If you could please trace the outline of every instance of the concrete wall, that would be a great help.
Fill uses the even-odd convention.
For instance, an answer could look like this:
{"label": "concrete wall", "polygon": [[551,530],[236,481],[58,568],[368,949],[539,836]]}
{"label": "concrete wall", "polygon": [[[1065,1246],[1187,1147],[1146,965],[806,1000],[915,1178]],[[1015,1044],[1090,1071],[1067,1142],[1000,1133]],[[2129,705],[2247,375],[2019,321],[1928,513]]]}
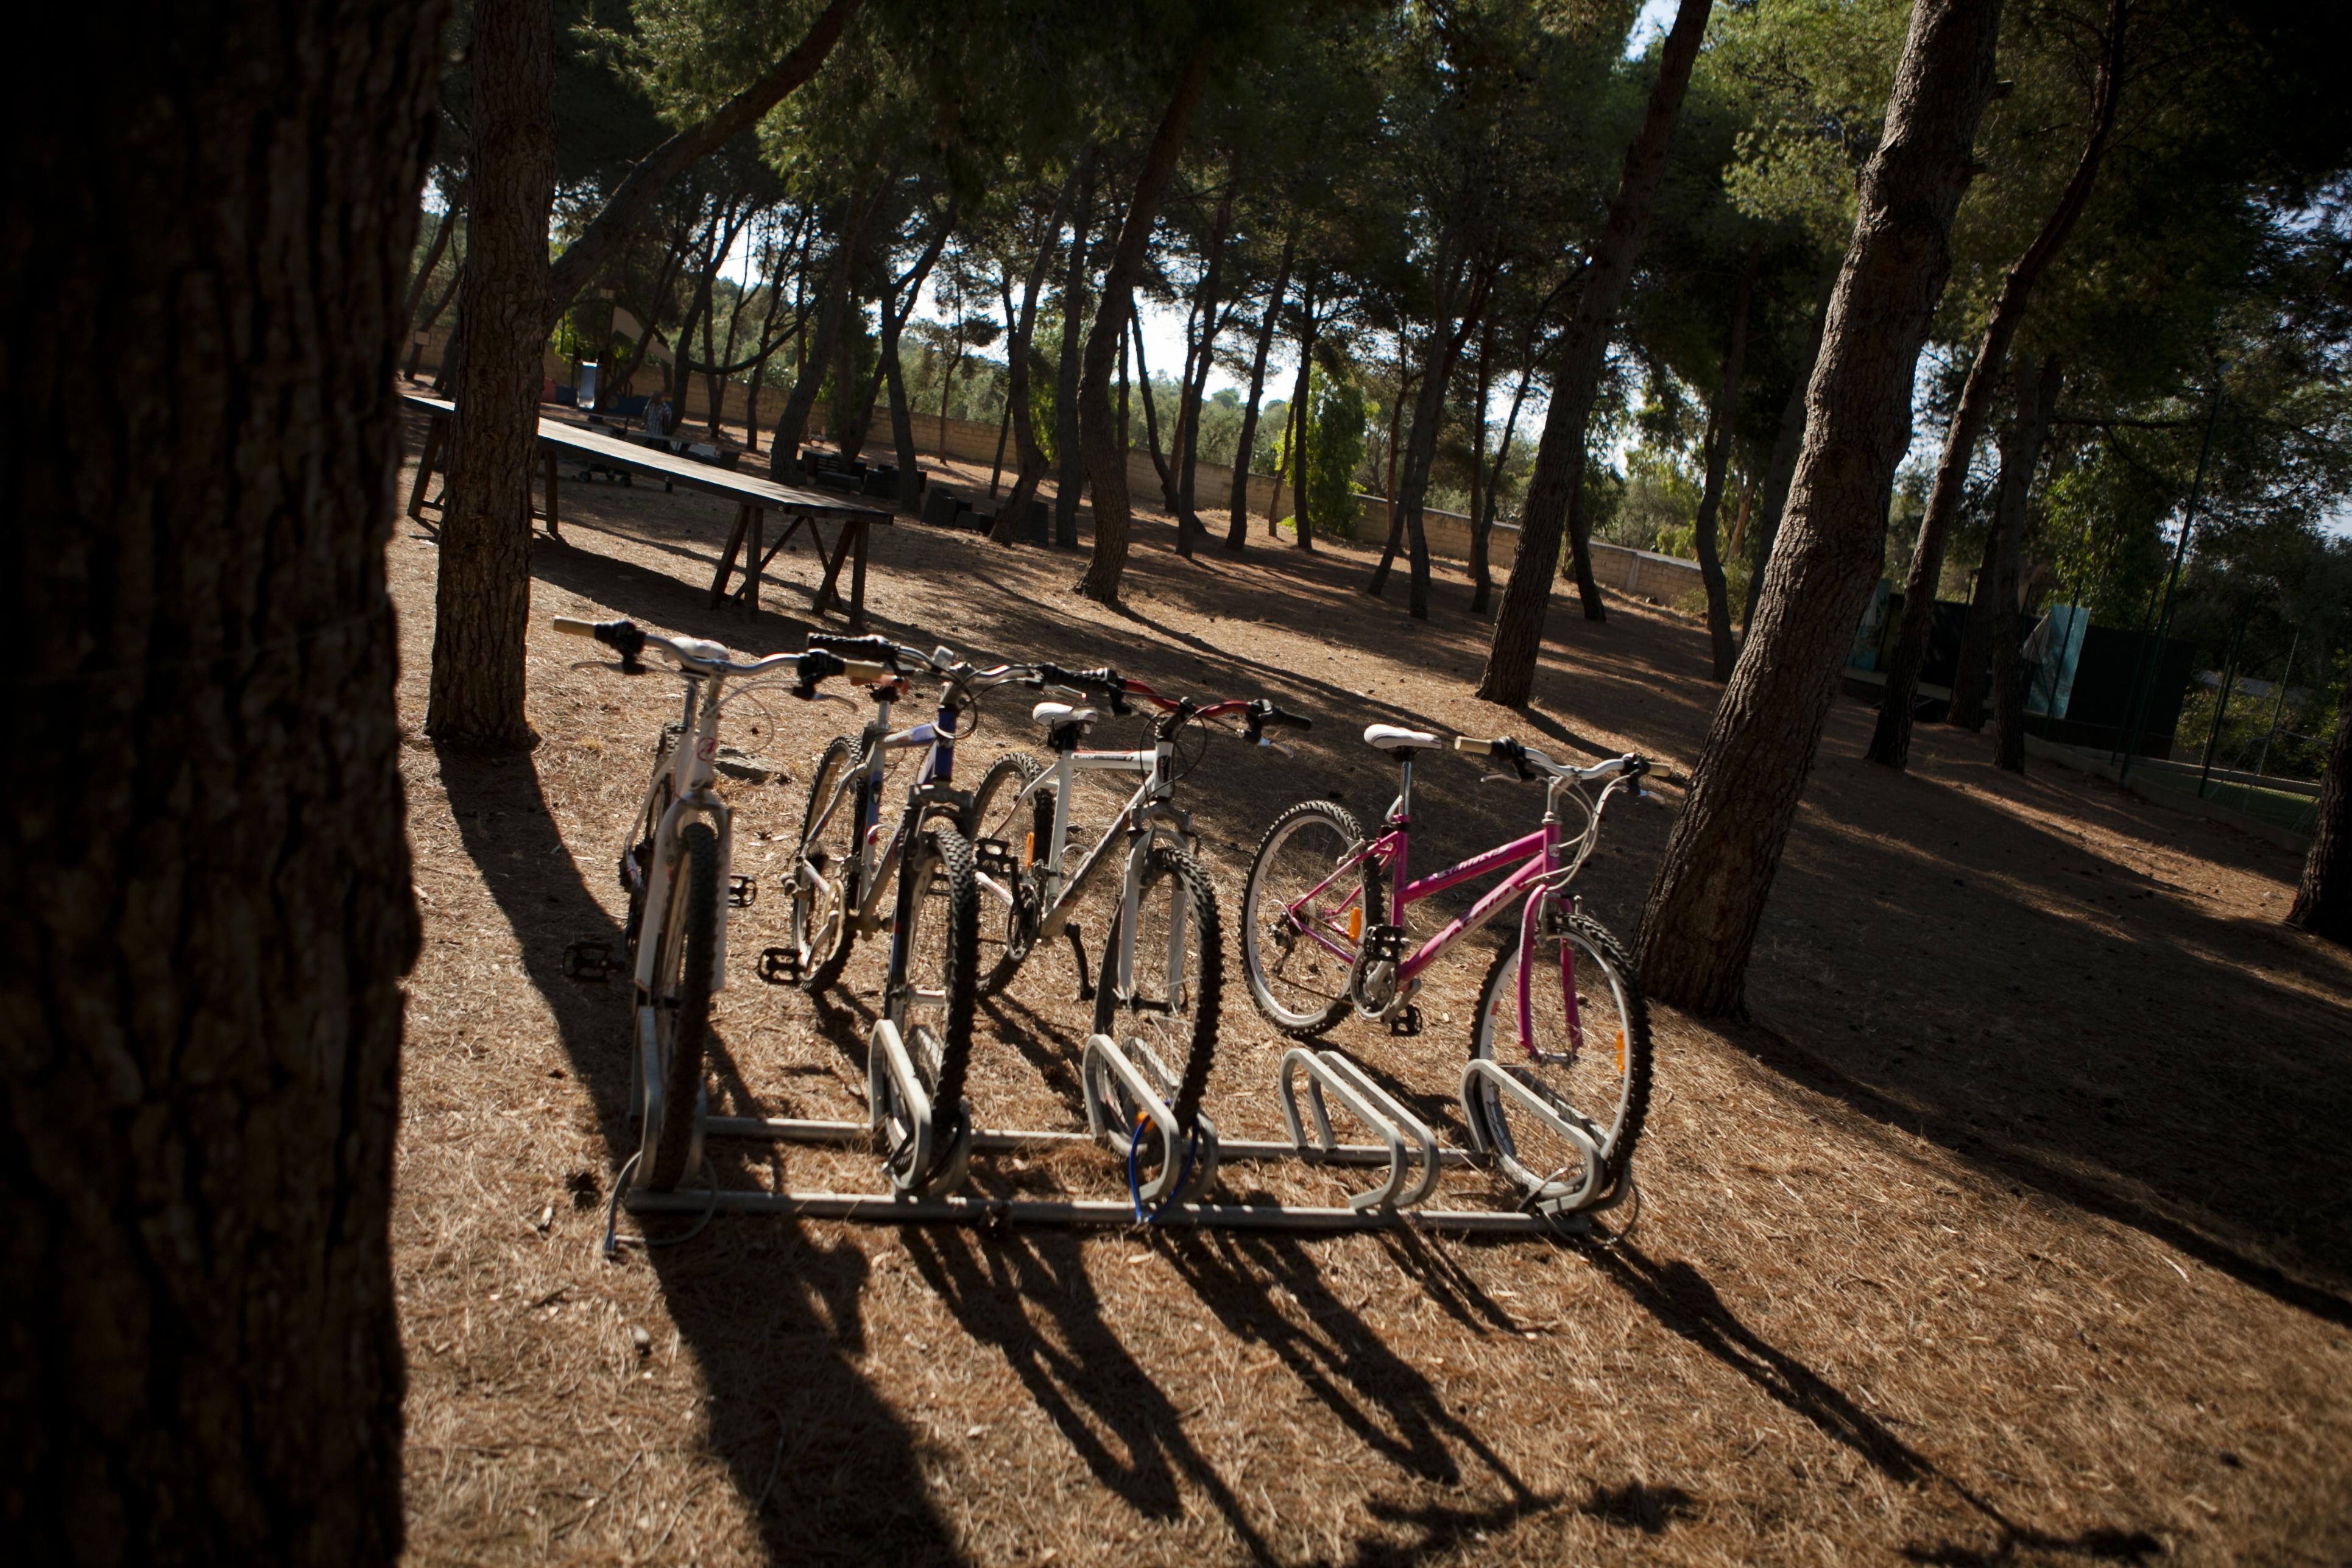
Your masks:
{"label": "concrete wall", "polygon": [[[1687,595],[1704,590],[1697,563],[1594,541],[1591,546],[1596,579],[1603,588],[1667,605],[1676,604]],[[1465,514],[1424,508],[1423,532],[1433,557],[1467,562],[1471,542],[1470,520]],[[1359,541],[1375,545],[1384,543],[1389,524],[1388,502],[1376,496],[1360,496]],[[1490,572],[1498,581],[1509,572],[1516,558],[1520,531],[1516,525],[1497,522],[1489,542]]]}

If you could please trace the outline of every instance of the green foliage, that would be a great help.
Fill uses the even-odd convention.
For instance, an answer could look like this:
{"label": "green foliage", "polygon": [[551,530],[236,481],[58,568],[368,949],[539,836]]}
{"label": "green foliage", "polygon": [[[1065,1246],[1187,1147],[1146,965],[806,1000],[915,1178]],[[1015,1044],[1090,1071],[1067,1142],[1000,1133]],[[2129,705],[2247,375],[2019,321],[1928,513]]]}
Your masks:
{"label": "green foliage", "polygon": [[1303,492],[1306,514],[1318,533],[1353,538],[1357,528],[1356,472],[1364,452],[1366,408],[1362,389],[1355,381],[1318,374],[1313,378],[1310,425]]}
{"label": "green foliage", "polygon": [[1594,536],[1624,547],[1691,558],[1696,517],[1702,492],[1702,474],[1678,453],[1643,446],[1628,452],[1622,491],[1606,521],[1596,520]]}

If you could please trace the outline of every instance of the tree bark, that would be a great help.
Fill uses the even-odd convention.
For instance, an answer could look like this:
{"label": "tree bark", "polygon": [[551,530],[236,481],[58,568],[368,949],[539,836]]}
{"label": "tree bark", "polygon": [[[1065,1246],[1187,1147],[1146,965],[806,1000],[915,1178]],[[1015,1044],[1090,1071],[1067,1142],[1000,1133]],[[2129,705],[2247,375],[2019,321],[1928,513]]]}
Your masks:
{"label": "tree bark", "polygon": [[1120,335],[1131,309],[1131,295],[1162,197],[1208,79],[1215,34],[1207,32],[1195,44],[1143,160],[1103,284],[1099,307],[1087,342],[1080,377],[1078,440],[1093,497],[1095,536],[1091,563],[1076,587],[1083,595],[1108,605],[1118,605],[1131,523],[1125,453],[1115,448],[1110,422],[1109,384]]}
{"label": "tree bark", "polygon": [[[1475,695],[1507,707],[1526,703],[1532,689],[1555,564],[1573,501],[1582,486],[1587,431],[1617,307],[1642,241],[1710,8],[1710,0],[1682,0],[1661,52],[1660,76],[1649,99],[1643,125],[1629,148],[1607,220],[1586,265],[1576,315],[1564,332],[1551,402],[1523,508],[1519,547],[1497,616],[1487,662]],[[1579,542],[1577,579],[1588,618],[1602,613],[1599,588]],[[1589,533],[1589,521],[1573,520],[1577,534]]]}
{"label": "tree bark", "polygon": [[1705,479],[1695,523],[1695,546],[1705,590],[1712,659],[1711,676],[1718,684],[1729,680],[1734,658],[1726,580],[1717,546],[1717,528],[1726,472],[1736,437],[1738,406],[1748,342],[1754,277],[1752,270],[1744,270],[1739,283],[1730,336],[1707,434]]}
{"label": "tree bark", "polygon": [[2285,923],[2341,945],[2352,947],[2352,681],[2339,701],[2338,720],[2317,798],[2315,837]]}
{"label": "tree bark", "polygon": [[921,474],[911,424],[911,408],[904,388],[900,345],[906,323],[910,320],[924,284],[934,267],[955,224],[957,206],[951,199],[941,212],[927,245],[909,271],[899,278],[879,302],[881,373],[887,384],[898,479],[898,506],[909,513],[919,510]]}
{"label": "tree bark", "polygon": [[[1310,291],[1307,322],[1300,347],[1300,362],[1289,410],[1288,426],[1286,435],[1286,461],[1292,494],[1295,548],[1312,551],[1311,523],[1305,500],[1307,462],[1311,442],[1311,365],[1319,329],[1313,315]],[[1280,482],[1278,475],[1273,510],[1279,511]]]}
{"label": "tree bark", "polygon": [[1297,245],[1299,225],[1295,215],[1286,234],[1283,251],[1255,347],[1250,388],[1234,454],[1230,526],[1224,546],[1231,553],[1242,553],[1246,544],[1249,484],[1266,364]]}
{"label": "tree bark", "polygon": [[1227,228],[1230,225],[1234,179],[1230,174],[1217,207],[1201,292],[1202,334],[1194,365],[1189,367],[1177,426],[1181,455],[1178,467],[1178,510],[1180,540],[1207,533],[1196,508],[1197,451],[1201,406],[1211,368],[1214,342],[1222,329],[1221,293]]}
{"label": "tree bark", "polygon": [[1055,460],[1056,468],[1055,540],[1062,548],[1077,546],[1077,510],[1085,483],[1086,467],[1080,445],[1079,409],[1087,272],[1090,261],[1089,244],[1099,160],[1099,145],[1089,142],[1079,163],[1080,181],[1064,291],[1062,337],[1056,376],[1055,434]]}
{"label": "tree bark", "polygon": [[1997,730],[1996,764],[2009,771],[2023,772],[2027,670],[2021,652],[2024,630],[2021,583],[2023,546],[2032,482],[2063,379],[2060,363],[2054,356],[2045,359],[2037,371],[2021,364],[2017,374],[2018,426],[2004,455],[1995,529],[2000,542],[1992,584],[1994,616],[1994,698]]}
{"label": "tree bark", "polygon": [[131,47],[117,13],[92,7],[45,16],[41,69],[25,74],[0,221],[0,286],[19,305],[0,340],[0,376],[16,395],[1,437],[0,611],[12,633],[10,724],[22,761],[0,784],[0,1113],[10,1131],[0,1170],[1,1514],[15,1561],[30,1563],[390,1563],[401,1554],[404,1377],[389,1238],[404,972],[417,952],[393,690],[399,650],[383,570],[397,461],[395,391],[425,154],[442,68],[442,5],[239,5],[142,13]]}
{"label": "tree bark", "polygon": [[460,302],[456,400],[459,410],[441,521],[435,628],[426,730],[440,743],[492,751],[524,750],[535,742],[525,714],[524,651],[530,598],[530,486],[546,324],[539,310],[546,290],[546,237],[555,179],[552,0],[478,0],[473,17],[471,193],[467,284]]}
{"label": "tree bark", "polygon": [[1444,401],[1464,346],[1483,315],[1489,275],[1482,264],[1467,259],[1440,272],[1446,280],[1436,301],[1410,434],[1405,447],[1401,483],[1391,486],[1391,540],[1368,589],[1376,596],[1381,595],[1401,531],[1409,549],[1409,614],[1417,620],[1428,618],[1429,560],[1423,510],[1436,447],[1444,419]]}
{"label": "tree bark", "polygon": [[1909,441],[1915,364],[1948,269],[1951,220],[1968,180],[1975,130],[1992,87],[2000,0],[1919,0],[1913,9],[1882,141],[1861,177],[1856,226],[1832,295],[1822,351],[1810,383],[1805,441],[1753,631],[1716,709],[1686,799],[1652,886],[1637,948],[1637,968],[1651,996],[1706,1016],[1739,1011],[1752,941],[1810,771],[1854,628],[1880,569],[1885,511],[1895,469]]}
{"label": "tree bark", "polygon": [[[1131,344],[1135,367],[1135,378],[1144,415],[1148,454],[1160,482],[1164,510],[1173,512],[1176,506],[1175,487],[1170,463],[1160,446],[1156,411],[1156,399],[1143,350],[1139,321],[1130,299],[1125,331]],[[1179,528],[1178,553],[1190,555],[1190,541]]]}
{"label": "tree bark", "polygon": [[1023,295],[1016,316],[1007,297],[1010,338],[1007,360],[1007,418],[1015,441],[1017,472],[1012,492],[999,510],[989,537],[994,543],[1013,544],[1022,521],[1047,469],[1048,462],[1037,441],[1030,402],[1030,363],[1038,296],[1082,175],[1076,169],[1062,184],[1044,234],[1024,277]]}
{"label": "tree bark", "polygon": [[1987,321],[1943,447],[1904,589],[1904,600],[1881,705],[1867,754],[1872,761],[1899,769],[1906,765],[1919,678],[1927,655],[1946,543],[2010,346],[2036,283],[2064,243],[2090,195],[2116,116],[2122,79],[2122,52],[2131,0],[2108,0],[2089,132],[2067,185],[2039,233],[2009,268]]}

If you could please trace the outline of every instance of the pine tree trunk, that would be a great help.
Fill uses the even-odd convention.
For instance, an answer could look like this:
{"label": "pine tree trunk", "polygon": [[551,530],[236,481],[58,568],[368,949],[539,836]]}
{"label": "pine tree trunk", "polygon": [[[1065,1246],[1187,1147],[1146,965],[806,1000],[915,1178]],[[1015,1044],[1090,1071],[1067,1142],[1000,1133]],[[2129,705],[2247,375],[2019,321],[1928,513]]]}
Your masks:
{"label": "pine tree trunk", "polygon": [[[848,304],[849,279],[859,238],[868,216],[879,203],[878,192],[853,196],[824,283],[812,333],[800,356],[794,384],[771,438],[771,478],[787,481],[799,477],[800,447],[835,348]],[[835,388],[836,403],[846,402],[846,388]],[[840,425],[845,410],[835,409],[831,423]]]}
{"label": "pine tree trunk", "polygon": [[[1012,309],[1007,278],[1007,318],[1013,328],[1008,342],[1006,427],[1013,434],[1016,455],[1016,476],[1013,489],[1000,508],[989,537],[993,542],[1008,545],[1014,542],[1023,520],[1049,466],[1037,440],[1030,402],[1031,359],[1039,294],[1081,176],[1076,170],[1061,187],[1045,233],[1024,277],[1022,298],[1017,312]],[[1004,436],[1000,432],[998,463],[1001,468]]]}
{"label": "pine tree trunk", "polygon": [[1526,703],[1532,689],[1550,589],[1564,530],[1571,528],[1580,591],[1588,618],[1600,618],[1602,604],[1585,546],[1590,524],[1571,504],[1582,488],[1587,431],[1615,314],[1643,238],[1710,7],[1710,0],[1683,0],[1661,52],[1660,76],[1649,99],[1643,125],[1630,145],[1605,226],[1587,261],[1576,316],[1564,332],[1550,406],[1522,510],[1520,544],[1496,618],[1488,658],[1476,696],[1507,707]]}
{"label": "pine tree trunk", "polygon": [[[1295,548],[1312,551],[1312,528],[1306,499],[1309,449],[1311,443],[1311,371],[1318,328],[1310,311],[1300,348],[1300,363],[1290,405],[1288,426],[1286,436],[1286,461],[1291,488]],[[1280,485],[1277,481],[1274,511],[1279,511]]]}
{"label": "pine tree trunk", "polygon": [[1822,285],[1805,355],[1798,370],[1784,406],[1750,539],[1750,582],[1741,618],[1741,637],[1744,644],[1753,622],[1763,582],[1770,561],[1803,440],[1808,388],[1818,358],[1829,305],[1837,275],[1833,270]]}
{"label": "pine tree trunk", "polygon": [[1885,135],[1860,181],[1857,224],[1836,285],[1809,393],[1805,441],[1753,630],[1715,713],[1686,797],[1653,884],[1636,951],[1639,973],[1652,997],[1709,1016],[1739,1011],[1752,942],[1811,768],[1852,637],[1878,574],[1893,476],[1909,441],[1915,365],[1949,267],[1949,227],[1969,176],[1975,129],[1992,89],[2000,0],[1916,0],[1890,102]]}
{"label": "pine tree trunk", "polygon": [[[415,380],[423,349],[423,338],[438,321],[445,309],[458,293],[465,273],[464,260],[461,256],[454,268],[451,279],[421,320],[415,322],[410,333],[411,340],[402,374],[404,379]],[[444,371],[449,368],[445,362]]]}
{"label": "pine tree trunk", "polygon": [[1178,512],[1180,534],[1204,535],[1207,531],[1196,508],[1197,453],[1201,406],[1212,364],[1213,347],[1223,323],[1220,310],[1226,233],[1230,224],[1234,180],[1230,175],[1216,212],[1201,293],[1201,308],[1203,317],[1197,361],[1187,379],[1178,421],[1178,437],[1181,452],[1178,482]]}
{"label": "pine tree trunk", "polygon": [[[1979,565],[1972,576],[1972,589],[1960,640],[1946,723],[1978,731],[1985,723],[1987,694],[1984,668],[1990,647],[1995,613],[1993,585],[2000,547],[2000,529],[1997,519],[1987,530]],[[2003,442],[2000,487],[2006,487],[2016,427],[2013,424],[2011,440]]]}
{"label": "pine tree trunk", "polygon": [[1469,610],[1474,614],[1484,615],[1491,604],[1492,587],[1489,563],[1493,531],[1498,517],[1498,491],[1525,396],[1534,374],[1532,359],[1524,363],[1500,440],[1487,474],[1481,516],[1475,520],[1469,567],[1475,589]]}
{"label": "pine tree trunk", "polygon": [[2021,653],[2024,628],[2021,584],[2024,538],[2032,478],[2063,379],[2060,363],[2053,357],[2045,359],[2037,371],[2021,364],[2017,377],[2020,429],[2004,454],[1995,531],[2000,542],[1992,581],[1994,702],[1997,723],[1996,764],[2011,772],[2023,772],[2027,668]]}
{"label": "pine tree trunk", "polygon": [[460,304],[458,368],[453,384],[458,410],[441,527],[426,731],[440,743],[489,751],[521,750],[535,741],[525,713],[524,648],[530,593],[530,489],[545,331],[548,224],[555,178],[553,0],[479,0],[473,15],[471,195],[467,281]]}
{"label": "pine tree trunk", "polygon": [[398,652],[383,567],[397,457],[394,384],[442,50],[442,5],[225,5],[122,15],[89,6],[41,18],[42,67],[23,76],[0,226],[28,242],[0,250],[0,289],[19,304],[0,343],[0,379],[16,394],[1,434],[0,613],[11,631],[11,733],[20,762],[0,777],[0,1042],[7,1144],[0,1271],[0,1510],[12,1560],[25,1563],[384,1564],[400,1555],[404,1369],[388,1237],[404,972],[417,951],[393,693]]}
{"label": "pine tree trunk", "polygon": [[1266,365],[1281,305],[1287,286],[1298,233],[1298,220],[1294,216],[1290,225],[1255,348],[1250,387],[1234,458],[1230,526],[1224,547],[1233,553],[1241,553],[1246,546],[1249,483],[1254,458],[1254,447]]}
{"label": "pine tree trunk", "polygon": [[1056,468],[1055,540],[1058,546],[1074,548],[1078,544],[1077,512],[1086,481],[1086,465],[1080,444],[1079,410],[1087,276],[1091,263],[1090,242],[1099,162],[1099,146],[1090,143],[1081,157],[1079,187],[1064,289],[1062,331],[1055,406],[1055,460]]}
{"label": "pine tree trunk", "polygon": [[1146,153],[1102,286],[1100,305],[1087,342],[1080,378],[1078,441],[1093,498],[1095,534],[1092,560],[1076,591],[1103,604],[1118,605],[1131,523],[1125,453],[1114,446],[1108,395],[1113,364],[1160,205],[1195,110],[1206,87],[1215,35],[1208,32],[1196,43]]}
{"label": "pine tree trunk", "polygon": [[2315,836],[2286,923],[2341,945],[2352,947],[2352,680],[2339,700],[2338,720],[2317,797]]}
{"label": "pine tree trunk", "polygon": [[2009,349],[2038,279],[2063,246],[2089,197],[2114,121],[2121,83],[2126,16],[2131,0],[2109,0],[2089,132],[2067,186],[2036,237],[2011,266],[1988,318],[1941,452],[1904,590],[1904,602],[1868,756],[1873,761],[1899,769],[1906,766],[1919,679],[1927,657],[1946,543]]}
{"label": "pine tree trunk", "polygon": [[1717,528],[1726,472],[1736,435],[1738,405],[1744,371],[1754,279],[1752,271],[1743,271],[1716,405],[1710,419],[1704,484],[1695,525],[1695,544],[1705,590],[1712,659],[1711,676],[1717,683],[1728,681],[1734,658],[1726,580],[1717,546]]}

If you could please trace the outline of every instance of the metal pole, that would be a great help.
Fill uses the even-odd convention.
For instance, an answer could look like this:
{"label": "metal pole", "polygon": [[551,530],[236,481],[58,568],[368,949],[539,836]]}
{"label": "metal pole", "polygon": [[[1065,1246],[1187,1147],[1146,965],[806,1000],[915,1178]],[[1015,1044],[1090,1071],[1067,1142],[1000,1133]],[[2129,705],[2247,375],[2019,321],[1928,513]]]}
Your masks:
{"label": "metal pole", "polygon": [[2146,654],[2146,675],[2136,692],[2118,776],[2126,779],[2146,714],[2147,700],[2158,669],[2162,647],[2174,607],[2177,586],[2193,530],[2221,400],[2222,387],[2217,373],[2207,425],[2185,510],[2181,530],[2163,595],[2162,609]]}
{"label": "metal pole", "polygon": [[2291,680],[2294,658],[2299,648],[2300,628],[2291,639],[2291,646],[2280,678],[2277,700],[2274,705],[2273,717],[2265,733],[2254,772],[2258,778],[2263,775],[2266,768],[2268,751],[2282,720],[2287,688]]}
{"label": "metal pole", "polygon": [[2216,709],[2204,753],[2198,793],[2200,799],[2203,800],[2212,767],[2214,754],[2232,687],[2248,616],[2235,631],[2225,663],[2222,681],[2217,696]]}

